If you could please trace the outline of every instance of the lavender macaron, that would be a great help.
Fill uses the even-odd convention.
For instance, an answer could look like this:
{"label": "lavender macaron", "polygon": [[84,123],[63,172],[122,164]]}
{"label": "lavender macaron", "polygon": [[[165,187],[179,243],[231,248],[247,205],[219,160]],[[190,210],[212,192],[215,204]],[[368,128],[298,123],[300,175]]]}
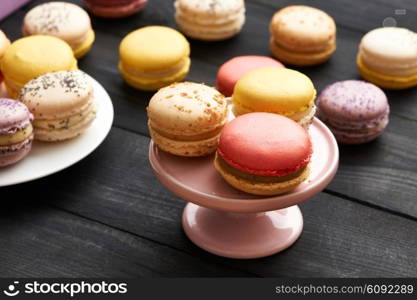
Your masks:
{"label": "lavender macaron", "polygon": [[322,91],[317,100],[317,115],[322,121],[326,123],[335,136],[339,143],[348,144],[359,144],[368,142],[375,139],[382,134],[389,121],[389,114],[390,110],[386,95],[382,90],[373,84],[357,80],[347,80],[331,84]]}
{"label": "lavender macaron", "polygon": [[26,106],[22,103],[11,99],[0,98],[0,168],[17,162],[26,156],[31,149],[33,138],[33,130],[31,122],[33,121],[33,117]]}

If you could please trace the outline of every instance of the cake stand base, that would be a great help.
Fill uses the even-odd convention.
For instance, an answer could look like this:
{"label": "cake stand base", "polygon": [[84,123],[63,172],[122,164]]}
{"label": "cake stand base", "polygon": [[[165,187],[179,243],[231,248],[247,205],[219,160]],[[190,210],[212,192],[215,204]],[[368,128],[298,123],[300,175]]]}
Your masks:
{"label": "cake stand base", "polygon": [[187,236],[198,246],[209,252],[223,257],[245,259],[258,258],[268,256],[280,252],[292,245],[298,238],[302,232],[303,224],[303,218],[299,208],[297,205],[278,210],[261,213],[235,213],[219,211],[188,203],[184,210],[182,219],[183,227]]}

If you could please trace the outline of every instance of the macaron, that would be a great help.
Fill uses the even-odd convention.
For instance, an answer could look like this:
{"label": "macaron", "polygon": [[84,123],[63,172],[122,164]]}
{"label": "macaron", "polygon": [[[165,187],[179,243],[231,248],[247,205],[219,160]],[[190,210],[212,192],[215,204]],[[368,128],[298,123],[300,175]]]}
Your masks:
{"label": "macaron", "polygon": [[[4,31],[0,30],[0,63],[2,59],[6,50],[10,45],[10,41],[3,32]],[[0,73],[0,84],[3,80],[3,76],[1,70]]]}
{"label": "macaron", "polygon": [[245,5],[244,0],[229,0],[225,1],[217,0],[176,0],[174,5],[176,10],[175,15],[176,23],[182,32],[189,37],[196,39],[210,41],[214,41],[227,39],[239,33],[241,30],[245,22]]}
{"label": "macaron", "polygon": [[405,28],[389,27],[375,29],[367,33],[362,39],[359,48],[357,59],[357,63],[360,74],[364,79],[377,85],[383,88],[392,89],[403,89],[417,86],[417,33],[416,33]]}
{"label": "macaron", "polygon": [[159,148],[174,155],[194,157],[207,155],[215,151],[217,146],[218,139],[220,132],[227,120],[227,102],[222,95],[214,88],[201,84],[189,82],[175,83],[167,87],[160,89],[151,99],[147,108],[149,130],[153,141]]}
{"label": "macaron", "polygon": [[314,117],[316,109],[314,102],[316,95],[316,91],[312,82],[307,76],[297,71],[285,68],[277,67],[272,68],[262,68],[251,71],[238,80],[232,96],[233,106],[233,111],[236,116],[253,112],[265,112],[274,113],[286,116],[297,122],[305,128],[308,128]]}
{"label": "macaron", "polygon": [[254,55],[249,55],[247,56],[238,56],[231,59],[225,62],[219,69],[217,73],[216,87],[222,94],[228,97],[232,95],[234,87],[239,79],[246,74],[251,71],[256,69],[270,67],[284,67],[284,65],[279,62],[271,57]]}
{"label": "macaron", "polygon": [[143,90],[154,91],[175,82],[183,80],[187,76],[191,63],[190,56],[190,47],[188,41],[180,32],[165,26],[146,26],[130,33],[123,39],[120,45],[120,56],[119,69],[126,82],[133,87]]}
{"label": "macaron", "polygon": [[25,15],[22,30],[24,36],[35,35],[49,35],[57,37],[67,42],[73,50],[75,57],[79,58],[85,55],[91,48],[95,38],[95,34],[91,26],[91,22],[89,17],[85,10],[75,4],[63,2],[48,2],[34,7]]}
{"label": "macaron", "polygon": [[77,69],[77,61],[74,56],[72,49],[67,43],[60,39],[52,36],[42,35],[35,35],[22,38],[15,41],[11,45],[6,51],[1,63],[1,70],[3,73],[6,87],[10,97],[16,99],[21,89],[27,82],[36,77],[49,72],[61,70],[72,70]]}
{"label": "macaron", "polygon": [[286,117],[270,113],[250,113],[238,117],[226,124],[221,132],[215,160],[215,167],[224,179],[231,185],[237,189],[254,195],[278,195],[292,190],[308,178],[310,172],[309,164],[312,153],[312,145],[308,133],[297,123]]}
{"label": "macaron", "polygon": [[347,80],[334,83],[325,88],[318,97],[317,104],[318,109],[317,115],[321,120],[327,124],[335,136],[338,142],[346,144],[359,144],[368,142],[375,139],[382,134],[389,121],[389,114],[390,110],[387,98],[383,91],[373,84],[357,80]]}
{"label": "macaron", "polygon": [[291,65],[300,66],[307,66],[320,64],[328,60],[336,49],[336,26],[333,18],[323,11],[312,7],[301,5],[293,5],[284,8],[276,12],[272,18],[270,25],[270,34],[271,32],[270,45],[271,51],[275,57],[282,61]]}
{"label": "macaron", "polygon": [[35,118],[33,123],[35,136],[36,140],[51,142],[66,140],[78,136],[88,128],[95,118],[96,114],[96,106],[94,98],[94,91],[90,80],[85,73],[79,70],[73,71],[61,71],[44,74],[28,82],[22,89],[19,96],[19,100],[27,106]]}
{"label": "macaron", "polygon": [[31,150],[33,138],[33,131],[32,124],[33,116],[25,105],[15,100],[4,98],[0,98],[0,168],[17,162],[25,157],[29,152]]}
{"label": "macaron", "polygon": [[120,18],[129,16],[134,14],[138,12],[144,8],[148,1],[146,0],[84,0],[84,2],[89,9],[94,15],[105,18]]}

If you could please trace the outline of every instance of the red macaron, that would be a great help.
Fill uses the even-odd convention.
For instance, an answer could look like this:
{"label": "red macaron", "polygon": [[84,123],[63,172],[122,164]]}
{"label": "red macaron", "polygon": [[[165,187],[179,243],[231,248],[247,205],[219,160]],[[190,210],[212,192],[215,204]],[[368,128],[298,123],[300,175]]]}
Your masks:
{"label": "red macaron", "polygon": [[215,163],[216,168],[228,183],[238,189],[252,194],[263,195],[272,195],[281,194],[294,188],[309,176],[309,164],[312,153],[312,146],[309,135],[304,128],[291,119],[273,113],[250,113],[238,117],[226,125],[223,129],[220,136]]}
{"label": "red macaron", "polygon": [[240,78],[249,72],[256,69],[270,67],[284,67],[284,65],[274,59],[270,57],[264,56],[250,55],[248,56],[238,56],[231,59],[224,63],[219,69],[217,73],[217,78],[216,85],[218,90],[224,95],[229,97],[233,94],[233,90],[235,85]]}
{"label": "red macaron", "polygon": [[84,0],[85,3],[94,15],[105,18],[119,18],[128,16],[133,14],[143,9],[146,4],[148,0]]}

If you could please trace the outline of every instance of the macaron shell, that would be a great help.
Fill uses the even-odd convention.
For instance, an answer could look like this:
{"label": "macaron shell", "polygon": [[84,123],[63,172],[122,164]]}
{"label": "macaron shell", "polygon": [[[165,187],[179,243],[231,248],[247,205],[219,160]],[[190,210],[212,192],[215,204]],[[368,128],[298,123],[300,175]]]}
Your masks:
{"label": "macaron shell", "polygon": [[120,57],[123,63],[131,69],[143,72],[154,72],[169,69],[176,65],[190,54],[190,48],[189,44],[183,35],[177,31],[168,27],[160,26],[147,26],[132,32],[123,39],[120,45]]}
{"label": "macaron shell", "polygon": [[208,24],[225,23],[230,22],[234,17],[245,11],[245,5],[243,0],[230,0],[226,1],[216,0],[176,0],[174,5],[175,5],[176,10],[185,15],[188,20],[193,21],[199,24]]}
{"label": "macaron shell", "polygon": [[95,39],[95,32],[92,30],[91,29],[88,33],[86,38],[83,43],[76,48],[73,49],[74,53],[74,56],[78,59],[86,55],[91,48]]}
{"label": "macaron shell", "polygon": [[268,176],[281,176],[286,175],[306,166],[310,159],[312,152],[312,147],[310,139],[306,131],[294,121],[279,115],[267,113],[253,113],[240,116],[228,123],[223,129],[220,136],[218,148],[218,154],[231,166],[247,173]]}
{"label": "macaron shell", "polygon": [[250,55],[248,56],[241,56],[235,57],[229,60],[222,65],[219,69],[217,73],[217,78],[216,83],[218,90],[226,96],[231,96],[233,92],[234,87],[239,79],[243,76],[249,72],[260,68],[273,67],[284,67],[281,63],[271,57],[263,56]]}
{"label": "macaron shell", "polygon": [[0,135],[5,135],[12,134],[18,131],[28,127],[33,119],[33,117],[26,106],[20,102],[10,99],[4,98],[0,98]]}
{"label": "macaron shell", "polygon": [[270,30],[274,39],[285,45],[286,49],[304,52],[321,52],[327,50],[327,46],[330,40],[334,39],[336,28],[335,22],[329,15],[322,11],[312,7],[300,5],[294,5],[283,8],[274,14],[270,26]]}
{"label": "macaron shell", "polygon": [[305,75],[297,71],[284,68],[263,68],[249,72],[238,81],[235,87],[232,98],[233,104],[244,108],[253,112],[269,112],[281,114],[288,116],[305,111],[310,107],[314,100],[316,92],[310,79]]}
{"label": "macaron shell", "polygon": [[113,1],[109,0],[84,0],[89,9],[96,15],[100,17],[107,18],[120,18],[129,16],[136,13],[143,9],[146,5],[148,1],[146,0],[117,0]]}
{"label": "macaron shell", "polygon": [[77,68],[77,63],[72,50],[67,43],[55,37],[42,35],[36,35],[22,38],[14,42],[7,50],[1,62],[1,69],[6,79],[7,79],[19,86],[23,86],[28,81],[38,76],[52,71],[63,70],[72,70]]}
{"label": "macaron shell", "polygon": [[213,88],[200,84],[188,82],[184,82],[171,85],[160,90],[151,98],[147,109],[148,117],[152,126],[160,131],[175,135],[186,136],[190,136],[214,130],[219,127],[225,125],[227,114],[227,103],[223,96],[218,91]]}
{"label": "macaron shell", "polygon": [[71,45],[74,40],[78,40],[85,35],[85,33],[91,30],[91,22],[89,17],[85,10],[75,4],[63,2],[49,2],[37,6],[31,9],[25,16],[23,26],[23,30],[26,35],[42,34],[47,35],[52,35],[60,38],[66,41]]}
{"label": "macaron shell", "polygon": [[362,39],[360,45],[361,54],[365,64],[370,66],[377,65],[387,65],[388,68],[412,68],[417,66],[417,33],[416,33],[404,28],[390,27],[384,27],[375,29],[367,33]]}
{"label": "macaron shell", "polygon": [[327,116],[334,116],[340,121],[368,122],[379,118],[386,115],[389,110],[388,100],[385,94],[381,89],[374,85],[363,81],[355,80],[347,80],[345,81],[337,82],[329,86],[323,90],[318,99],[317,104],[321,113]]}

